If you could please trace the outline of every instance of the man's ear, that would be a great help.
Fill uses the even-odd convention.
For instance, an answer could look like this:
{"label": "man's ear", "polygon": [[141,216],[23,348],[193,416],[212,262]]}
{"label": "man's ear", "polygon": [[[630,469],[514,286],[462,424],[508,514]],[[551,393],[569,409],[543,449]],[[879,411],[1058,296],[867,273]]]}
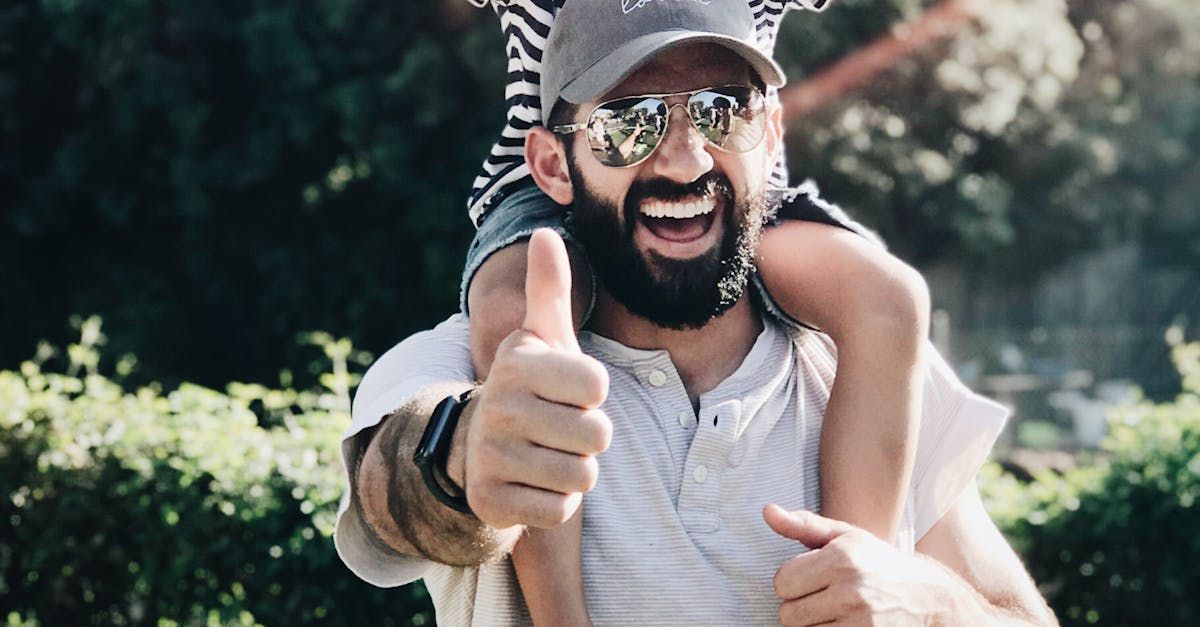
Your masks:
{"label": "man's ear", "polygon": [[767,143],[767,153],[772,160],[772,166],[783,147],[782,140],[783,135],[782,108],[777,102],[773,104],[768,104],[766,112],[767,118],[767,123],[765,139]]}
{"label": "man's ear", "polygon": [[525,141],[525,159],[535,182],[544,193],[560,205],[570,205],[573,201],[573,188],[568,169],[565,148],[554,133],[541,126],[535,126],[527,133]]}

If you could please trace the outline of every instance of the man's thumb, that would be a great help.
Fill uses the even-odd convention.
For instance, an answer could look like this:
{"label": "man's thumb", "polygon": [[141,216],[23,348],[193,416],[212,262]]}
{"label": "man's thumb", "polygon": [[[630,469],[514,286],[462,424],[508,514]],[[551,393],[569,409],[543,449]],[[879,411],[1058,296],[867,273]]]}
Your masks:
{"label": "man's thumb", "polygon": [[764,518],[769,527],[781,536],[798,541],[810,549],[820,549],[837,537],[856,528],[851,525],[840,521],[829,519],[808,511],[789,512],[774,504],[768,504],[763,511]]}
{"label": "man's thumb", "polygon": [[571,310],[571,270],[565,246],[560,236],[554,230],[542,228],[534,232],[529,242],[525,286],[526,300],[524,329],[533,333],[547,343],[564,349],[579,350]]}

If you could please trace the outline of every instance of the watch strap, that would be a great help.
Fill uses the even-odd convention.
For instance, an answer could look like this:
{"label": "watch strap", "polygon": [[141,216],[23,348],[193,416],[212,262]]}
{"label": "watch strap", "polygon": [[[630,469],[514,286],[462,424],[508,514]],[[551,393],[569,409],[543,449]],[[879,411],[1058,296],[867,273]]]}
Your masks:
{"label": "watch strap", "polygon": [[473,389],[456,396],[448,396],[439,403],[432,414],[412,459],[420,470],[426,487],[439,502],[457,511],[468,514],[473,513],[469,506],[464,489],[458,487],[450,478],[446,468],[449,454],[455,431],[462,413],[474,390]]}

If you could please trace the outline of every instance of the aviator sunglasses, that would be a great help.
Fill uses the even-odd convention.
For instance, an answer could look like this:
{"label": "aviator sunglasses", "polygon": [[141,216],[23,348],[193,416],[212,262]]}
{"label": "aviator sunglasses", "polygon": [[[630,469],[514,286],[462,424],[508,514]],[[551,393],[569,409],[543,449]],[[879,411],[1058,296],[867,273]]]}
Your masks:
{"label": "aviator sunglasses", "polygon": [[[600,103],[583,123],[554,126],[551,130],[558,134],[569,134],[584,130],[592,153],[599,162],[610,167],[631,167],[650,157],[665,135],[671,113],[676,106],[683,106],[691,124],[707,142],[722,150],[742,154],[756,147],[764,136],[766,122],[764,97],[757,88],[741,85],[728,85],[687,92],[624,97]],[[687,96],[687,103],[667,104],[666,99]]]}

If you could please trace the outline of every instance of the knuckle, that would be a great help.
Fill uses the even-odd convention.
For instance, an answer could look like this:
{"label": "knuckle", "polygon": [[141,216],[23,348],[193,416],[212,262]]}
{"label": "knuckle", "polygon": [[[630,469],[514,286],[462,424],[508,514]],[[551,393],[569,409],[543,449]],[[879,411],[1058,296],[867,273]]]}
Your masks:
{"label": "knuckle", "polygon": [[570,505],[569,495],[557,495],[542,502],[534,508],[530,515],[530,524],[542,528],[550,528],[566,522],[574,512]]}
{"label": "knuckle", "polygon": [[580,361],[583,377],[581,382],[584,406],[591,408],[599,407],[606,400],[609,388],[609,379],[608,372],[602,364],[593,358],[584,355]]}
{"label": "knuckle", "polygon": [[855,589],[854,593],[846,597],[841,604],[844,614],[859,614],[868,612],[870,608],[866,599],[861,595],[859,590]]}
{"label": "knuckle", "polygon": [[844,582],[854,582],[858,580],[860,575],[858,566],[855,562],[853,556],[836,546],[827,546],[826,549],[832,549],[831,553],[832,557],[830,569],[831,574],[836,580]]}
{"label": "knuckle", "polygon": [[613,429],[612,422],[604,411],[596,409],[587,411],[583,414],[581,422],[585,433],[585,443],[588,447],[590,453],[598,453],[606,451],[611,443]]}
{"label": "knuckle", "polygon": [[494,358],[494,362],[498,364],[505,360],[516,347],[521,340],[521,333],[519,330],[511,333],[503,338],[497,346]]}
{"label": "knuckle", "polygon": [[520,409],[520,402],[516,395],[506,395],[497,399],[494,405],[494,414],[493,419],[495,428],[505,433],[509,433],[515,430],[523,415]]}
{"label": "knuckle", "polygon": [[783,568],[779,568],[775,573],[773,577],[773,588],[777,597],[784,598],[785,592],[785,580]]}
{"label": "knuckle", "polygon": [[501,410],[503,395],[497,393],[494,384],[490,387],[486,385],[472,402],[476,405],[472,417],[472,431],[477,427],[484,432],[488,432],[495,423]]}
{"label": "knuckle", "polygon": [[585,456],[581,462],[581,470],[580,491],[587,492],[594,488],[597,482],[599,474],[599,465],[594,456]]}
{"label": "knuckle", "polygon": [[[519,377],[530,368],[530,364],[542,358],[546,352],[546,344],[531,333],[521,330],[517,330],[502,342],[503,352],[498,348],[494,363],[502,363],[506,375]],[[495,365],[493,365],[493,373],[495,370]]]}
{"label": "knuckle", "polygon": [[831,577],[837,581],[851,583],[857,581],[858,577],[857,569],[853,565],[847,561],[838,560],[831,568]]}
{"label": "knuckle", "polygon": [[861,549],[860,543],[856,542],[854,537],[846,536],[843,542],[838,546],[847,565],[857,573],[861,573],[867,566],[867,557]]}
{"label": "knuckle", "polygon": [[551,351],[549,345],[533,333],[522,331],[520,337],[514,346],[514,364],[523,368],[528,368],[540,361],[544,361]]}
{"label": "knuckle", "polygon": [[570,498],[556,499],[555,507],[552,510],[552,524],[556,525],[564,523],[571,518],[574,510],[570,505]]}
{"label": "knuckle", "polygon": [[476,413],[482,424],[483,431],[489,439],[499,439],[518,430],[523,414],[520,408],[521,404],[519,394],[509,393],[496,393],[487,395],[484,404],[480,405]]}
{"label": "knuckle", "polygon": [[491,491],[487,489],[486,484],[475,483],[468,485],[467,495],[468,503],[478,518],[483,521],[491,523],[499,519],[500,515],[496,507],[496,501],[492,496]]}
{"label": "knuckle", "polygon": [[800,623],[797,609],[794,603],[786,602],[780,605],[778,616],[781,625],[795,625]]}
{"label": "knuckle", "polygon": [[474,462],[471,469],[471,474],[476,481],[485,485],[497,479],[505,459],[504,451],[496,442],[485,440],[474,446]]}
{"label": "knuckle", "polygon": [[493,365],[489,374],[489,379],[493,379],[498,375],[503,375],[511,371],[529,351],[528,347],[530,340],[526,332],[518,330],[505,337],[497,347],[493,360]]}

